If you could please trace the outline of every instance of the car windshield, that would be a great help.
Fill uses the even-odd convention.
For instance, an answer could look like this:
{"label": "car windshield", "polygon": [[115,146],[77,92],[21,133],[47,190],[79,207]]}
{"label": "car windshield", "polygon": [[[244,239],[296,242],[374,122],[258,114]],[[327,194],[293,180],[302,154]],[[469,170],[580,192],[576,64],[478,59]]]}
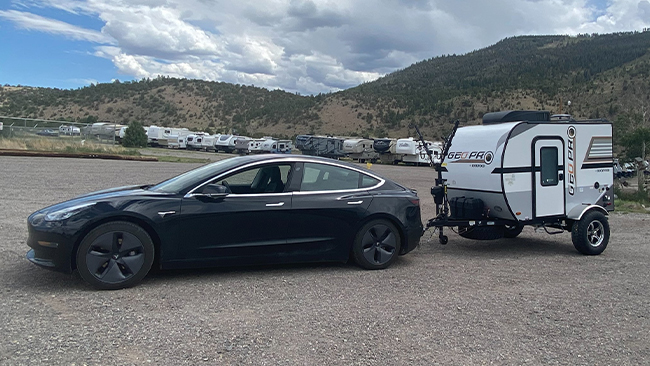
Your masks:
{"label": "car windshield", "polygon": [[194,169],[153,186],[147,189],[155,192],[172,193],[179,193],[185,189],[193,187],[196,184],[212,177],[222,172],[241,164],[242,157],[235,157],[223,160]]}

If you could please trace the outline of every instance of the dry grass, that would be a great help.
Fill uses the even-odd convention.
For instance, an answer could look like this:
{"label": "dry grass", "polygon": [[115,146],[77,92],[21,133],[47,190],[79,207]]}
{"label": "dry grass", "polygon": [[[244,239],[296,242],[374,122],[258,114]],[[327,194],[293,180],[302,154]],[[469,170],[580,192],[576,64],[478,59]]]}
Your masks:
{"label": "dry grass", "polygon": [[84,140],[67,140],[52,138],[2,138],[0,141],[0,149],[30,150],[31,151],[43,151],[81,153],[88,152],[112,154],[125,155],[139,155],[138,151],[134,149],[128,149],[118,145],[114,145],[91,142]]}

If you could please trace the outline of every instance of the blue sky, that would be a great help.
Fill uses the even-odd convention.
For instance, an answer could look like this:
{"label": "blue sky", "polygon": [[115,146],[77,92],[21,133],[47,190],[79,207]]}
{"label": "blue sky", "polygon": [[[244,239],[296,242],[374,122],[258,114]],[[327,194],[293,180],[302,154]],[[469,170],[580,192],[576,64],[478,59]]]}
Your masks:
{"label": "blue sky", "polygon": [[262,2],[251,0],[226,1],[207,0],[11,0],[0,3],[0,38],[3,46],[0,55],[0,84],[69,88],[77,88],[93,82],[109,82],[115,79],[128,80],[163,75],[229,82],[309,94],[345,89],[376,78],[424,59],[444,54],[460,54],[491,45],[505,37],[528,34],[574,34],[640,30],[650,26],[650,0],[479,0],[451,1],[401,0],[269,0]]}

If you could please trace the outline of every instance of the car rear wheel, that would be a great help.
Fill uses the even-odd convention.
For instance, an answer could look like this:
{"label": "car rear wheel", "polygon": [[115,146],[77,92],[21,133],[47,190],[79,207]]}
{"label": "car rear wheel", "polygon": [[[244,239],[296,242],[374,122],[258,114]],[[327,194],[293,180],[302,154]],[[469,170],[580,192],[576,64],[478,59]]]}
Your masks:
{"label": "car rear wheel", "polygon": [[141,227],[133,223],[121,221],[116,221],[103,224],[90,231],[83,239],[77,251],[77,268],[80,275],[83,279],[97,289],[119,289],[133,286],[140,282],[147,274],[151,268],[154,258],[154,245],[148,233]]}
{"label": "car rear wheel", "polygon": [[377,269],[383,269],[388,267],[397,259],[401,245],[399,232],[393,224],[386,220],[373,220],[361,227],[356,236],[353,246],[353,255],[357,264],[363,268],[372,270]]}

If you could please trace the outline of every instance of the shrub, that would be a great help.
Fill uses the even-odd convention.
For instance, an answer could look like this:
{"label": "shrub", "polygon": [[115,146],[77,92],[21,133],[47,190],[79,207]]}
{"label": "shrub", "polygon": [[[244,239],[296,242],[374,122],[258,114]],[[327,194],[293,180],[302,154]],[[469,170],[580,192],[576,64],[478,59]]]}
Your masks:
{"label": "shrub", "polygon": [[124,134],[123,145],[125,147],[147,147],[147,136],[144,130],[142,123],[136,121],[132,121],[128,126]]}

